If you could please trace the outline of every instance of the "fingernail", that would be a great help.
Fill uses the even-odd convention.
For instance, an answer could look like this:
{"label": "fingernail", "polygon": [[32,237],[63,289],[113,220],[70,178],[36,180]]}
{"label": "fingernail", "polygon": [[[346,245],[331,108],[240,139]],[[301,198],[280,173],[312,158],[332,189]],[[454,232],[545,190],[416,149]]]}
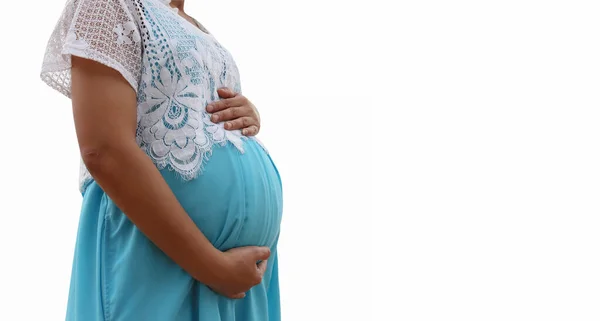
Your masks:
{"label": "fingernail", "polygon": [[218,115],[212,115],[211,120],[216,123],[217,121],[218,123],[219,117]]}
{"label": "fingernail", "polygon": [[243,135],[247,135],[248,131],[247,129],[243,129],[242,132]]}
{"label": "fingernail", "polygon": [[230,129],[232,125],[230,122],[228,122],[225,124],[225,128],[227,129]]}
{"label": "fingernail", "polygon": [[208,112],[212,112],[214,108],[213,105],[208,105],[206,108],[206,109]]}

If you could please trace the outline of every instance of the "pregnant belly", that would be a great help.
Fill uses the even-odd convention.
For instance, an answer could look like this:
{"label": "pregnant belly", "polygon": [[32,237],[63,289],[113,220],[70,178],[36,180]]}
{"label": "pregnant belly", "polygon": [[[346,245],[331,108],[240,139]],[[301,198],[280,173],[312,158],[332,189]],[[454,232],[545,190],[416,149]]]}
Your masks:
{"label": "pregnant belly", "polygon": [[241,154],[237,149],[229,144],[225,146],[215,146],[212,154],[206,163],[202,174],[192,181],[183,182],[175,173],[164,169],[162,173],[181,204],[192,219],[214,246],[221,250],[225,250],[236,247],[253,245],[273,247],[279,234],[282,211],[282,194],[280,177],[271,159],[255,141],[249,139],[244,145],[245,153]]}

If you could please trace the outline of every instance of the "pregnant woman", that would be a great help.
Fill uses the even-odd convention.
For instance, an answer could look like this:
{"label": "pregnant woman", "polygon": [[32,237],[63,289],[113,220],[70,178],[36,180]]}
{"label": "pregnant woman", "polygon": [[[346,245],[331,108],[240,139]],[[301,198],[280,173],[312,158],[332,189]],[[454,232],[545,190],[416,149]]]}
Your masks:
{"label": "pregnant woman", "polygon": [[183,1],[143,0],[69,0],[50,39],[41,74],[42,79],[56,90],[71,98],[77,135],[82,158],[80,187],[83,201],[74,259],[66,319],[80,321],[280,321],[277,250],[282,210],[281,180],[272,160],[254,136],[258,130],[258,117],[253,106],[241,93],[238,70],[231,56],[204,27],[184,12]]}

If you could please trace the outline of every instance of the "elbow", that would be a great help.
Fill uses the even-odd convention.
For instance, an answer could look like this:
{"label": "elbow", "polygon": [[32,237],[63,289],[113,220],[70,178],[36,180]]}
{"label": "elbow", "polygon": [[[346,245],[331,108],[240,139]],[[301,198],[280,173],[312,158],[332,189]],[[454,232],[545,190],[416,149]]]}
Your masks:
{"label": "elbow", "polygon": [[93,177],[109,174],[114,172],[119,161],[119,155],[124,154],[115,148],[110,146],[105,146],[101,147],[97,146],[88,146],[84,145],[79,147],[82,160],[87,169]]}
{"label": "elbow", "polygon": [[128,163],[135,158],[135,154],[140,150],[134,139],[125,139],[112,137],[105,139],[100,139],[96,136],[95,139],[79,139],[80,156],[85,166],[91,175],[95,178],[98,176],[114,175],[124,164]]}

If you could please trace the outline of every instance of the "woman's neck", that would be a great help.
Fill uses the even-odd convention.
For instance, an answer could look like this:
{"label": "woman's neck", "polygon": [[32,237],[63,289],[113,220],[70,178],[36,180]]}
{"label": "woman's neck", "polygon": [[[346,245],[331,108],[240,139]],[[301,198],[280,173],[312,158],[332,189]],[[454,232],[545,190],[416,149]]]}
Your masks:
{"label": "woman's neck", "polygon": [[184,4],[185,0],[171,0],[170,5],[172,7],[179,9],[181,11],[185,10],[184,9]]}

